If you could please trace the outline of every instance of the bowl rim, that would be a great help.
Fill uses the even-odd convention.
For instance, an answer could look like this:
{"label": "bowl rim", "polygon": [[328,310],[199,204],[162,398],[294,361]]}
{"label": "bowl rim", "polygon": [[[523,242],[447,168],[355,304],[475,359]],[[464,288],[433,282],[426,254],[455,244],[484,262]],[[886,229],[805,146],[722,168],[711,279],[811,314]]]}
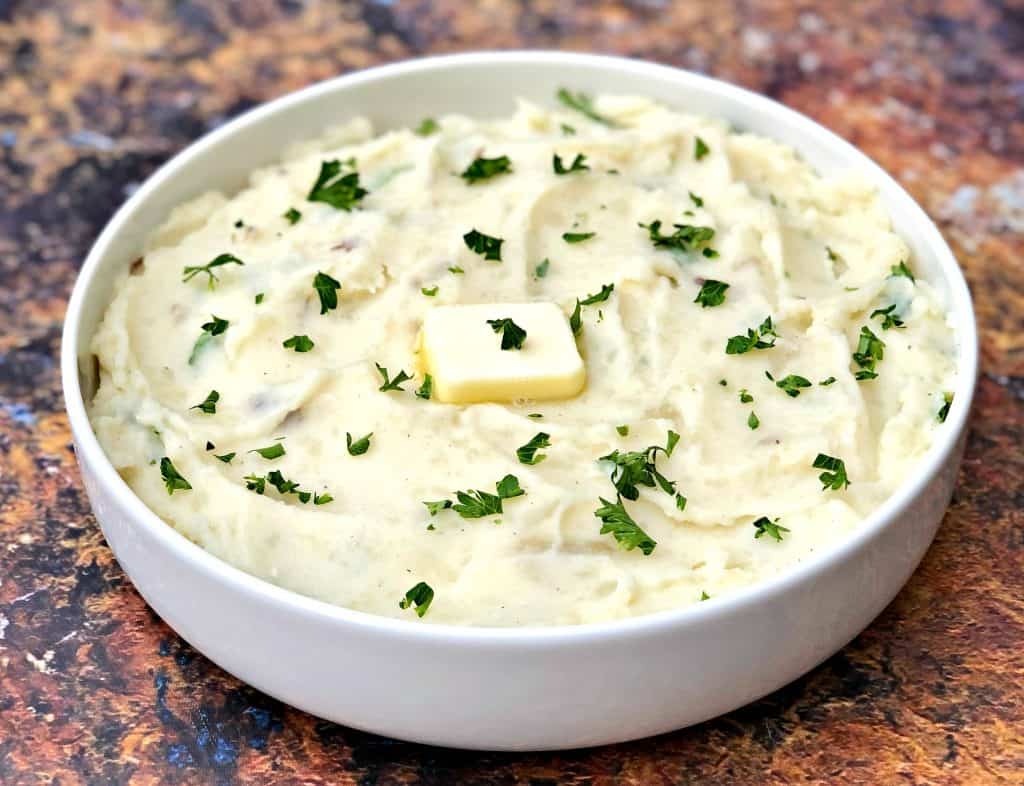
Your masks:
{"label": "bowl rim", "polygon": [[[652,635],[747,611],[814,579],[851,558],[904,512],[955,453],[957,443],[967,423],[978,372],[978,336],[972,300],[963,272],[934,222],[900,184],[868,156],[841,137],[805,115],[759,93],[704,75],[667,65],[616,56],[545,50],[474,52],[423,57],[368,68],[325,80],[265,102],[200,137],[165,162],[117,209],[91,247],[75,281],[66,312],[61,345],[61,377],[67,413],[79,462],[90,469],[99,487],[114,495],[131,520],[129,525],[142,528],[177,559],[250,599],[329,625],[356,628],[418,644],[453,642],[482,646],[544,648],[562,644],[590,645],[628,635]],[[272,114],[287,112],[292,105],[334,94],[363,83],[425,71],[486,66],[547,65],[554,69],[568,64],[621,71],[637,77],[656,75],[715,92],[732,102],[788,118],[805,135],[817,138],[863,168],[873,183],[886,186],[909,208],[909,223],[926,233],[925,239],[949,286],[948,314],[958,339],[959,359],[954,401],[943,429],[907,479],[851,533],[783,573],[735,591],[708,604],[697,604],[620,619],[569,625],[507,627],[454,625],[388,617],[338,606],[280,587],[237,568],[187,539],[148,508],[116,471],[99,443],[88,416],[79,378],[77,349],[82,315],[93,281],[112,242],[142,204],[193,157],[241,129]]]}

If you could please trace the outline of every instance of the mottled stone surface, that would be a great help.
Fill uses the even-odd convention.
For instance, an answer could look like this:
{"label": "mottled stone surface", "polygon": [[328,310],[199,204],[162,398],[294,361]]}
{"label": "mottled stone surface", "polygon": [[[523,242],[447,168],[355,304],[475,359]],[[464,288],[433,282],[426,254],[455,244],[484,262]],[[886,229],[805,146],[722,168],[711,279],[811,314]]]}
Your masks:
{"label": "mottled stone surface", "polygon": [[[0,784],[143,783],[684,784],[695,783],[1023,783],[1024,776],[1024,340],[1024,7],[1019,0],[880,2],[579,2],[386,2],[57,0],[0,0]],[[633,744],[562,754],[485,755],[421,748],[347,730],[287,708],[230,678],[183,643],[150,612],[117,567],[89,511],[70,449],[55,360],[66,297],[89,244],[124,197],[163,160],[205,131],[255,103],[347,70],[429,52],[508,47],[543,47],[618,52],[696,69],[762,91],[814,117],[866,150],[899,179],[936,219],[958,254],[975,294],[982,334],[983,371],[960,486],[934,546],[905,590],[866,632],[813,673],[758,703],[696,728]]]}

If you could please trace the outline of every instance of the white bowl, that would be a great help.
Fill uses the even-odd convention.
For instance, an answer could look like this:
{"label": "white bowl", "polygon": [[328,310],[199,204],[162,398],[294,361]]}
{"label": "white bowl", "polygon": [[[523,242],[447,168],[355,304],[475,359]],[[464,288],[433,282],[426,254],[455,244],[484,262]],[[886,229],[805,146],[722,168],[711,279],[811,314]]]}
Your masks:
{"label": "white bowl", "polygon": [[[85,486],[102,530],[121,565],[147,602],[182,637],[224,669],[272,696],[316,715],[364,730],[425,743],[479,749],[522,750],[569,748],[630,740],[698,723],[759,698],[808,671],[850,641],[891,601],[920,561],[940,523],[957,475],[977,371],[977,338],[970,294],[956,261],[934,225],[905,191],[863,154],[813,121],[766,98],[709,78],[659,65],[616,58],[551,52],[463,54],[411,61],[346,75],[275,100],[221,127],[175,157],[148,180],[115,215],[92,248],[72,293],[63,334],[62,373],[67,409]],[[516,96],[550,104],[559,85],[596,93],[638,93],[687,111],[726,118],[738,127],[789,143],[824,174],[857,167],[875,182],[897,229],[912,249],[914,269],[934,284],[945,299],[958,336],[959,378],[947,422],[915,473],[850,537],[780,577],[704,604],[618,622],[547,628],[461,628],[384,618],[332,606],[284,590],[235,569],[188,541],[147,508],[112,468],[91,427],[83,398],[95,384],[88,345],[111,295],[115,275],[139,255],[143,241],[174,206],[213,187],[230,192],[244,185],[249,171],[277,160],[284,145],[357,115],[367,115],[378,129],[413,125],[425,117],[454,111],[483,117],[510,113]]]}

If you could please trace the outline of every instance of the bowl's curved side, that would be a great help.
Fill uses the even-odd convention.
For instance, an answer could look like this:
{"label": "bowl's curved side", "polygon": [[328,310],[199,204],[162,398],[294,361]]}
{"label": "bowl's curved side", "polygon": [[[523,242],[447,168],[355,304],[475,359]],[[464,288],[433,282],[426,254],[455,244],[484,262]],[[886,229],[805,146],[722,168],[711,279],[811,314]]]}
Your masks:
{"label": "bowl's curved side", "polygon": [[[970,298],[962,275],[936,228],[907,194],[867,158],[813,122],[760,96],[693,74],[635,61],[559,53],[502,53],[433,58],[349,75],[276,100],[228,124],[174,158],[137,191],[98,238],[71,296],[62,347],[62,378],[75,445],[90,500],[115,555],[144,598],[182,636],[223,668],[270,694],[318,715],[366,730],[433,744],[508,750],[575,747],[636,738],[695,723],[757,698],[804,673],[856,635],[893,598],[927,549],[948,502],[961,456],[977,364],[977,341]],[[157,518],[128,488],[103,453],[88,422],[79,369],[116,277],[172,207],[210,187],[237,188],[251,168],[270,162],[285,143],[356,114],[369,114],[381,126],[408,124],[438,111],[502,112],[516,94],[542,100],[559,83],[593,91],[643,93],[678,107],[682,93],[693,111],[716,114],[773,137],[799,141],[807,159],[824,170],[858,165],[878,182],[884,200],[928,278],[941,283],[959,332],[962,376],[947,425],[916,474],[847,541],[772,581],[696,607],[619,622],[564,628],[507,630],[454,628],[378,618],[297,596],[242,573],[199,549]]]}

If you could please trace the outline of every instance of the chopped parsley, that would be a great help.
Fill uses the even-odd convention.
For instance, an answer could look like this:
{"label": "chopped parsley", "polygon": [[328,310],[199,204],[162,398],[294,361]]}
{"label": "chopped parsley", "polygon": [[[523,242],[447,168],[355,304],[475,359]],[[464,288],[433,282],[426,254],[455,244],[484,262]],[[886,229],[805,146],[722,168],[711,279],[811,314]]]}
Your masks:
{"label": "chopped parsley", "polygon": [[437,132],[440,128],[440,126],[434,118],[427,117],[423,119],[413,132],[416,134],[425,137]]}
{"label": "chopped parsley", "polygon": [[916,280],[912,272],[903,260],[901,260],[898,265],[891,266],[890,278],[895,277],[907,277],[912,283],[916,283]]}
{"label": "chopped parsley", "polygon": [[541,449],[551,447],[550,435],[543,432],[539,432],[525,444],[517,449],[516,454],[520,463],[528,465],[534,465],[539,463],[546,458],[546,454],[541,454],[537,452]]}
{"label": "chopped parsley", "polygon": [[882,317],[882,330],[888,330],[892,328],[904,328],[905,324],[899,316],[892,314],[896,308],[895,303],[884,309],[877,309],[871,312],[869,318]]}
{"label": "chopped parsley", "polygon": [[833,262],[841,261],[841,256],[830,247],[831,246],[826,245],[825,248],[828,259]]}
{"label": "chopped parsley", "polygon": [[310,351],[315,345],[313,341],[306,335],[295,335],[283,341],[283,347],[287,349],[294,349],[295,352],[302,353]]}
{"label": "chopped parsley", "polygon": [[760,421],[758,417],[754,411],[751,411],[748,417],[747,422],[748,427],[752,430],[756,430],[760,426]]}
{"label": "chopped parsley", "polygon": [[[455,491],[457,502],[443,507],[449,507],[464,518],[480,518],[491,515],[501,514],[503,510],[503,500],[525,495],[515,475],[509,474],[496,483],[497,494],[493,494],[479,490]],[[431,503],[436,506],[442,503]]]}
{"label": "chopped parsley", "polygon": [[602,285],[601,289],[598,293],[589,295],[580,302],[582,306],[588,306],[607,301],[615,287],[613,283]]}
{"label": "chopped parsley", "polygon": [[460,266],[456,265],[452,265],[447,268],[450,273],[457,275],[465,273],[464,269]]}
{"label": "chopped parsley", "polygon": [[481,157],[476,158],[460,175],[469,185],[503,174],[507,174],[512,172],[511,160],[506,156],[502,156],[490,159]]}
{"label": "chopped parsley", "polygon": [[805,378],[799,375],[790,374],[782,379],[775,382],[776,386],[791,397],[795,397],[799,396],[802,389],[811,387],[811,382]]}
{"label": "chopped parsley", "polygon": [[582,91],[573,93],[565,88],[560,88],[557,92],[557,98],[564,106],[579,112],[594,121],[611,128],[619,127],[617,123],[597,112],[593,105],[592,97]]}
{"label": "chopped parsley", "polygon": [[813,468],[825,470],[818,476],[823,485],[823,490],[841,490],[851,484],[847,476],[844,460],[819,453],[813,463]]}
{"label": "chopped parsley", "polygon": [[854,374],[857,381],[874,379],[878,376],[875,370],[877,361],[883,360],[885,343],[874,334],[866,325],[861,330],[857,349],[852,355],[852,359],[861,368]]}
{"label": "chopped parsley", "polygon": [[333,160],[321,162],[320,172],[306,199],[311,202],[323,202],[343,211],[349,211],[359,203],[369,192],[359,185],[359,174],[355,169],[355,159],[349,159],[344,162]]}
{"label": "chopped parsley", "polygon": [[527,337],[527,332],[510,318],[499,318],[501,319],[486,320],[487,324],[491,326],[494,332],[502,336],[501,345],[501,350],[521,350]]}
{"label": "chopped parsley", "polygon": [[189,409],[197,409],[206,414],[216,414],[216,405],[219,400],[220,396],[219,392],[215,390],[211,390],[203,402],[193,406]]}
{"label": "chopped parsley", "polygon": [[943,403],[936,415],[936,418],[939,423],[944,423],[947,418],[954,399],[954,394],[951,392],[943,392]]}
{"label": "chopped parsley", "polygon": [[313,280],[313,287],[319,297],[320,303],[320,314],[322,315],[337,308],[338,304],[338,298],[337,293],[341,288],[341,283],[329,275],[318,271]]}
{"label": "chopped parsley", "polygon": [[299,483],[289,480],[278,470],[274,470],[263,476],[253,475],[245,476],[246,488],[260,495],[264,494],[268,483],[283,496],[290,494],[295,495],[301,504],[306,504],[312,499],[314,505],[322,505],[333,501],[333,497],[328,493],[319,494],[302,490]]}
{"label": "chopped parsley", "polygon": [[576,135],[576,129],[572,126],[565,123],[561,123],[560,128],[565,135]]}
{"label": "chopped parsley", "polygon": [[621,548],[627,551],[639,548],[645,556],[651,555],[656,546],[656,541],[652,538],[636,523],[625,509],[620,496],[614,504],[602,497],[598,497],[602,506],[595,511],[594,515],[601,520],[602,524],[599,534],[607,534],[611,533]]}
{"label": "chopped parsley", "polygon": [[193,489],[191,485],[175,468],[170,458],[165,456],[161,458],[159,465],[161,474],[169,495],[171,495],[177,490],[188,490]]}
{"label": "chopped parsley", "polygon": [[724,282],[709,279],[704,281],[699,292],[693,302],[700,303],[703,308],[718,306],[725,302],[725,294],[730,285]]}
{"label": "chopped parsley", "polygon": [[527,417],[535,419],[541,419],[544,417],[543,414],[539,413],[531,413],[527,415]]}
{"label": "chopped parsley", "polygon": [[256,305],[260,305],[264,300],[265,296],[266,295],[262,292],[255,294],[254,301]]}
{"label": "chopped parsley", "polygon": [[250,453],[257,453],[265,459],[274,460],[283,456],[287,453],[282,442],[276,442],[269,446],[263,448],[247,451]]}
{"label": "chopped parsley", "polygon": [[435,285],[434,287],[428,288],[421,288],[421,293],[425,296],[430,297],[434,297],[438,294],[439,286]]}
{"label": "chopped parsley", "polygon": [[759,539],[766,534],[780,543],[783,539],[783,533],[791,531],[787,528],[778,524],[779,519],[777,518],[773,521],[766,517],[762,516],[752,523],[756,530],[755,539]]}
{"label": "chopped parsley", "polygon": [[234,255],[229,253],[222,253],[206,264],[201,266],[186,266],[183,271],[183,282],[188,282],[199,273],[205,273],[208,277],[208,286],[211,290],[215,288],[215,283],[219,280],[213,271],[215,268],[230,264],[245,265],[242,261]]}
{"label": "chopped parsley", "polygon": [[434,598],[434,590],[427,584],[423,581],[419,582],[406,592],[404,597],[399,602],[400,609],[406,609],[413,607],[418,617],[422,618],[427,612]]}
{"label": "chopped parsley", "polygon": [[819,386],[829,386],[833,384],[838,380],[833,376],[829,376],[829,377],[819,382]]}
{"label": "chopped parsley", "polygon": [[432,395],[433,380],[431,374],[425,374],[422,385],[414,391],[415,396],[428,401]]}
{"label": "chopped parsley", "polygon": [[701,208],[704,204],[704,200],[693,192],[689,191],[688,193],[691,200],[696,207]]}
{"label": "chopped parsley", "polygon": [[290,225],[295,225],[302,217],[302,213],[293,207],[291,207],[281,216],[288,221]]}
{"label": "chopped parsley", "polygon": [[658,487],[668,495],[676,494],[675,482],[667,479],[657,470],[656,463],[657,454],[662,451],[667,457],[671,455],[679,439],[679,435],[670,429],[665,447],[650,446],[642,451],[634,451],[622,452],[615,450],[610,454],[600,457],[599,461],[610,461],[614,466],[610,479],[620,496],[630,500],[636,500],[639,496],[639,486]]}
{"label": "chopped parsley", "polygon": [[371,439],[373,436],[373,431],[358,440],[353,440],[352,435],[346,431],[346,440],[347,450],[350,455],[355,456],[363,455],[369,450]]}
{"label": "chopped parsley", "polygon": [[702,591],[699,600],[701,601],[705,601],[711,599],[711,596],[706,593],[706,591]]}
{"label": "chopped parsley", "polygon": [[701,137],[697,136],[695,139],[694,152],[695,159],[698,161],[702,160],[704,157],[710,153],[710,149]]}
{"label": "chopped parsley", "polygon": [[579,243],[589,239],[595,236],[596,232],[566,232],[562,234],[562,238],[566,243],[573,244]]}
{"label": "chopped parsley", "polygon": [[201,334],[195,343],[188,359],[188,364],[192,365],[202,348],[211,341],[213,337],[223,334],[229,326],[229,321],[218,317],[215,315],[211,315],[211,321],[205,323],[201,325]]}
{"label": "chopped parsley", "polygon": [[615,427],[617,432],[621,436],[628,436],[630,430],[628,425],[620,425]]}
{"label": "chopped parsley", "polygon": [[393,391],[404,391],[399,385],[414,378],[408,374],[404,370],[400,370],[393,380],[389,378],[389,373],[387,369],[376,362],[375,365],[378,372],[382,376],[383,384],[377,389],[382,392]]}
{"label": "chopped parsley", "polygon": [[751,403],[754,399],[747,389],[744,388],[739,391],[739,398],[742,403]]}
{"label": "chopped parsley", "polygon": [[667,248],[687,252],[695,251],[700,248],[705,257],[715,257],[718,253],[706,245],[714,238],[715,231],[712,227],[698,226],[686,224],[673,224],[676,230],[670,235],[661,234],[662,221],[655,220],[648,224],[639,223],[640,227],[648,230],[649,238],[655,248]]}
{"label": "chopped parsley", "polygon": [[501,249],[504,239],[490,236],[480,232],[474,228],[469,232],[463,235],[463,239],[467,247],[473,252],[483,256],[485,260],[501,261]]}
{"label": "chopped parsley", "polygon": [[773,324],[772,317],[768,316],[756,330],[748,328],[746,336],[739,335],[728,338],[726,348],[726,354],[743,354],[752,350],[761,350],[773,347],[778,336]]}
{"label": "chopped parsley", "polygon": [[550,265],[550,260],[546,258],[536,266],[534,271],[536,279],[543,278],[547,275]]}
{"label": "chopped parsley", "polygon": [[553,159],[553,170],[556,175],[564,175],[577,172],[589,171],[589,167],[586,163],[586,156],[583,154],[577,154],[568,168],[565,167],[561,158],[558,154],[554,154]]}
{"label": "chopped parsley", "polygon": [[230,464],[236,454],[235,452],[230,452],[225,454],[214,454],[215,458],[225,463]]}
{"label": "chopped parsley", "polygon": [[578,336],[582,330],[581,307],[581,302],[578,298],[575,303],[575,306],[569,320],[570,327],[574,336]]}
{"label": "chopped parsley", "polygon": [[430,501],[424,501],[423,503],[428,509],[430,516],[436,516],[441,510],[451,509],[453,503],[449,500],[445,499],[446,500]]}

